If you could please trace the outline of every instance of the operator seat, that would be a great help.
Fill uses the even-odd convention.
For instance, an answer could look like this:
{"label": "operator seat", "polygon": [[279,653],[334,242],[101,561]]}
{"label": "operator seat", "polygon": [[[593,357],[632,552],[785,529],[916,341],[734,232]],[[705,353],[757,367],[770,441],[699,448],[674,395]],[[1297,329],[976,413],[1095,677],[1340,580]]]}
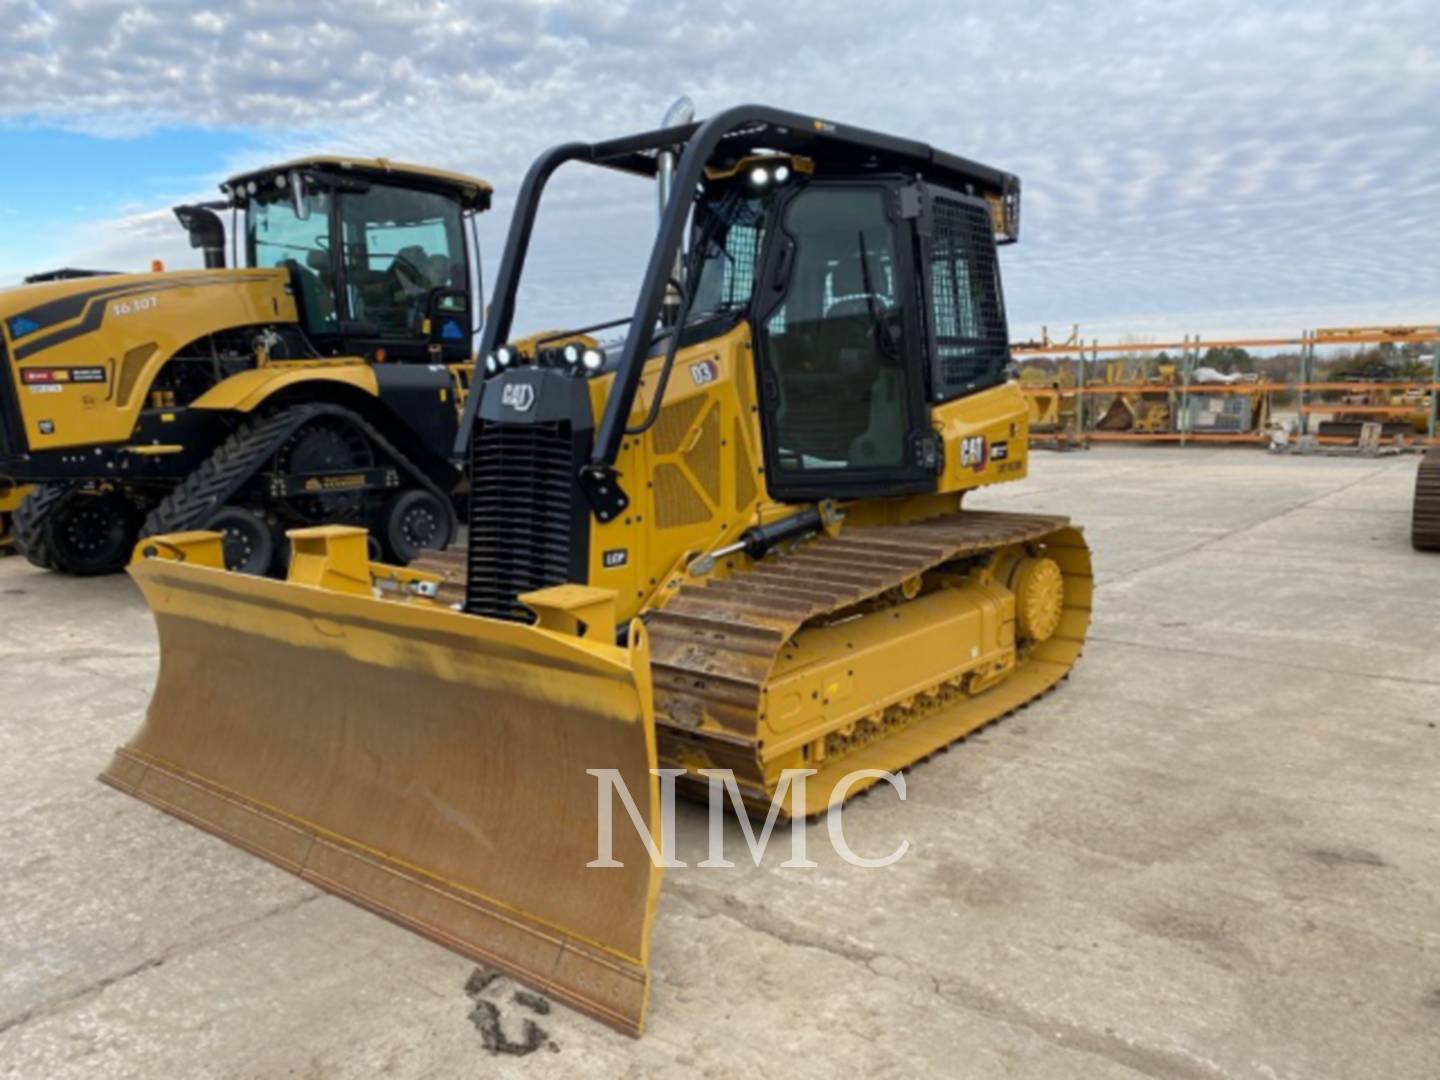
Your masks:
{"label": "operator seat", "polygon": [[[297,259],[284,259],[276,265],[290,273],[292,286],[300,300],[302,318],[307,328],[312,330],[335,325],[336,313],[333,291],[316,271],[301,265]],[[311,252],[306,261],[314,260],[317,255],[324,257],[323,252]]]}

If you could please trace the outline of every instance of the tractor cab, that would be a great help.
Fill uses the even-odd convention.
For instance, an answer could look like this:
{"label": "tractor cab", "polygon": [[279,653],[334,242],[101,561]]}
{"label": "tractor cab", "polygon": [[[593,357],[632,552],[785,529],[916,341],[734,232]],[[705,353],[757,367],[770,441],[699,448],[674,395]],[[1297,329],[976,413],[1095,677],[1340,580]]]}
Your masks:
{"label": "tractor cab", "polygon": [[455,173],[375,159],[316,157],[288,162],[234,177],[221,186],[229,201],[176,208],[177,214],[211,269],[225,266],[223,210],[232,210],[231,244],[233,264],[256,268],[280,268],[288,271],[303,333],[315,350],[326,356],[361,355],[395,361],[461,363],[471,360],[480,273],[474,218],[489,207],[492,188],[483,180]]}

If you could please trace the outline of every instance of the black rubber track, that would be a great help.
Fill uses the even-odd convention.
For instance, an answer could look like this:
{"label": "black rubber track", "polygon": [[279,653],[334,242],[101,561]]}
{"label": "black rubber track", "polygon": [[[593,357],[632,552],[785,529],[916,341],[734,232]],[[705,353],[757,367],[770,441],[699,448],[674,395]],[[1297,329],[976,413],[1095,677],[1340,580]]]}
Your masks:
{"label": "black rubber track", "polygon": [[141,537],[199,529],[275,456],[287,439],[305,423],[323,416],[337,416],[356,426],[415,486],[426,488],[444,501],[450,497],[358,414],[335,405],[315,404],[292,406],[242,424],[207,459],[149,514],[140,532]]}

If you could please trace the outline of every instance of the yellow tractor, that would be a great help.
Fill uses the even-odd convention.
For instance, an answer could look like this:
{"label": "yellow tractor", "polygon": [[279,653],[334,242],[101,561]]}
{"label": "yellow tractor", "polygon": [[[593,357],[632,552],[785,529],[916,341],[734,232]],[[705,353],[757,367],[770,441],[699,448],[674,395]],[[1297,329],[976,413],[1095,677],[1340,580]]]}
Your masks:
{"label": "yellow tractor", "polygon": [[[283,564],[286,528],[346,521],[371,530],[376,556],[407,563],[422,549],[446,545],[456,528],[451,496],[461,473],[451,453],[473,365],[472,299],[479,287],[473,219],[489,205],[491,188],[478,178],[379,160],[314,157],[240,175],[223,185],[224,201],[175,210],[207,264],[204,270],[134,274],[53,273],[0,293],[0,473],[36,486],[14,516],[17,545],[37,565],[81,575],[122,569],[138,536],[206,527],[225,534],[227,566],[260,574]],[[224,211],[230,210],[231,267],[227,268]]]}
{"label": "yellow tractor", "polygon": [[[287,581],[226,573],[218,534],[201,531],[142,540],[131,568],[158,622],[161,669],[144,725],[106,769],[103,780],[628,1032],[640,1033],[648,988],[649,939],[661,878],[662,790],[705,790],[709,770],[728,770],[747,810],[810,817],[1028,703],[1066,677],[1082,651],[1092,597],[1088,547],[1066,518],[961,509],[966,492],[1027,475],[1027,404],[1012,381],[996,243],[1016,239],[1020,184],[1014,176],[910,140],[759,106],[739,106],[712,117],[613,140],[560,145],[534,162],[520,191],[481,347],[495,373],[469,401],[460,439],[470,455],[470,508],[463,598],[435,601],[440,574],[368,561],[363,530],[338,526],[296,530]],[[630,316],[519,342],[510,333],[542,193],[556,168],[577,161],[661,182],[661,224]],[[608,791],[626,802],[608,859],[597,854]]]}

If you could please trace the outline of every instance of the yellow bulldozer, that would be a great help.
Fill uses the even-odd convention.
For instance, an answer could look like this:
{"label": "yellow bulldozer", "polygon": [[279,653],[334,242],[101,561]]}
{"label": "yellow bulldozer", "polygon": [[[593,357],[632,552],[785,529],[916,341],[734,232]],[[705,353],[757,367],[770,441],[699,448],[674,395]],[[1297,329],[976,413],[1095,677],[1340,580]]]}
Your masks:
{"label": "yellow bulldozer", "polygon": [[[472,296],[480,295],[474,218],[490,205],[490,185],[473,177],[381,160],[313,156],[237,176],[222,186],[223,201],[175,209],[206,264],[203,270],[122,274],[67,271],[37,276],[0,293],[0,473],[35,487],[14,514],[18,547],[37,565],[80,575],[122,569],[139,536],[205,527],[224,533],[227,566],[258,574],[283,565],[287,528],[338,521],[368,528],[376,556],[403,563],[452,539],[457,525],[451,498],[461,472],[451,453],[473,367]],[[230,211],[230,267],[226,267],[226,211]]]}
{"label": "yellow bulldozer", "polygon": [[[469,529],[460,599],[437,599],[440,574],[370,561],[364,530],[341,525],[295,530],[287,581],[226,572],[218,533],[199,531],[142,540],[131,567],[160,629],[160,676],[143,726],[106,769],[104,781],[626,1031],[640,1033],[648,990],[649,941],[661,881],[662,793],[672,781],[695,793],[726,769],[747,811],[810,817],[1024,705],[1061,681],[1079,658],[1089,619],[1092,572],[1082,533],[1062,517],[962,509],[967,492],[1027,475],[1027,404],[1012,381],[996,243],[1016,240],[1020,189],[1017,177],[910,140],[760,106],[602,142],[564,144],[537,158],[520,189],[481,347],[492,375],[469,400],[459,440],[470,457]],[[542,194],[557,167],[578,162],[657,181],[664,210],[630,316],[520,341],[510,334]],[[627,793],[636,828],[617,829],[609,860],[597,856],[606,791]]]}

